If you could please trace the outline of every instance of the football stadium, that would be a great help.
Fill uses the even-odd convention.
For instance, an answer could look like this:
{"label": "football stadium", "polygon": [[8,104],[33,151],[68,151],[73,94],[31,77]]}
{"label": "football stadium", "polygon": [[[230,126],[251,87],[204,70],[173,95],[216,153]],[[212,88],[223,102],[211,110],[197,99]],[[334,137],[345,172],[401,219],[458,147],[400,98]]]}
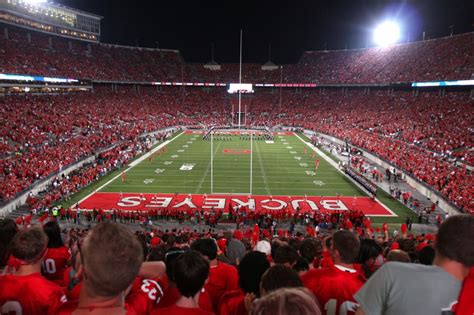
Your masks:
{"label": "football stadium", "polygon": [[0,314],[217,314],[221,315],[348,314],[474,314],[474,4],[466,0],[443,3],[368,1],[290,4],[283,1],[235,6],[212,2],[177,4],[56,0],[0,0]]}

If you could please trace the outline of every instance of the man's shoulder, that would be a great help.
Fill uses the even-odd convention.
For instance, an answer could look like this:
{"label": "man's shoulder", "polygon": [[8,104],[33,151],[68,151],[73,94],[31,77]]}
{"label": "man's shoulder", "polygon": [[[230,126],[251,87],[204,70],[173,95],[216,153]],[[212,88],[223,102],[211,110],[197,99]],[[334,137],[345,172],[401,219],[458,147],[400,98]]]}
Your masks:
{"label": "man's shoulder", "polygon": [[414,263],[392,262],[387,262],[379,269],[381,270],[385,270],[389,272],[404,272],[409,273],[414,272],[418,273],[423,272],[435,272],[441,269],[435,266],[430,266],[419,264]]}

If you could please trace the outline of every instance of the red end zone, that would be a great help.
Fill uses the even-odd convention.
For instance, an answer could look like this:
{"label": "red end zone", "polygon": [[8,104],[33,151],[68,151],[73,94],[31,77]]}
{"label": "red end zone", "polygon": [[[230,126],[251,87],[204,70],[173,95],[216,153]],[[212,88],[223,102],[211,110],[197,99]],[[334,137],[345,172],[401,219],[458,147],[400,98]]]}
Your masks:
{"label": "red end zone", "polygon": [[[218,134],[235,135],[246,135],[250,134],[250,131],[226,131],[221,130],[217,131]],[[188,134],[196,134],[201,135],[205,132],[201,130],[187,130],[183,133]],[[271,134],[275,135],[294,136],[294,132],[274,132]],[[268,133],[257,131],[253,131],[251,132],[255,135],[263,135]]]}
{"label": "red end zone", "polygon": [[118,193],[110,193],[102,192],[95,193],[79,204],[79,208],[90,210],[95,209],[110,210],[115,209],[120,210],[139,211],[164,210],[162,209],[181,211],[219,209],[227,213],[230,207],[240,206],[263,213],[283,211],[288,211],[293,212],[298,208],[303,212],[308,212],[319,211],[324,213],[338,211],[349,211],[353,210],[360,211],[369,216],[397,216],[393,212],[378,202],[368,197],[321,197],[309,196],[305,198],[304,196],[259,196],[237,195],[225,195],[221,194],[211,195],[162,194]]}

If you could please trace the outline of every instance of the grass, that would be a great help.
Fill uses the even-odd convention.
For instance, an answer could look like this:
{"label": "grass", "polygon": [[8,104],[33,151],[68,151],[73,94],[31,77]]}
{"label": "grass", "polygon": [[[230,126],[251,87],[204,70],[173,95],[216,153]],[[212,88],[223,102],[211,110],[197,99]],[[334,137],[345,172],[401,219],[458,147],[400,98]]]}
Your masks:
{"label": "grass", "polygon": [[[320,157],[316,156],[320,161],[319,169],[315,170],[314,161],[311,157],[311,151],[308,147],[305,155],[304,150],[306,145],[294,136],[276,136],[273,145],[262,140],[256,140],[251,144],[249,140],[241,140],[239,136],[230,136],[223,140],[213,140],[213,162],[211,166],[211,140],[202,140],[200,135],[188,135],[184,134],[167,146],[167,152],[158,157],[154,157],[152,161],[146,160],[128,171],[125,183],[119,177],[100,191],[113,192],[174,193],[178,192],[198,194],[209,193],[250,193],[250,167],[252,163],[252,195],[300,195],[335,196],[339,194],[346,196],[360,196],[364,194],[351,185],[345,177]],[[189,170],[182,170],[187,166],[193,169]],[[252,145],[253,155],[249,154]]]}

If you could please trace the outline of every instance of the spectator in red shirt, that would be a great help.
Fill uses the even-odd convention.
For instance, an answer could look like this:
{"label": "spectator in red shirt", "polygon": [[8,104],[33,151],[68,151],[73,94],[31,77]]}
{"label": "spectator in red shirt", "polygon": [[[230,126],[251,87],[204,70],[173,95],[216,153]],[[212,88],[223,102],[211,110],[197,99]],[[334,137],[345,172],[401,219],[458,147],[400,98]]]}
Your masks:
{"label": "spectator in red shirt", "polygon": [[64,245],[61,236],[60,229],[59,225],[57,221],[50,221],[44,225],[43,229],[48,237],[48,250],[44,259],[42,267],[42,272],[45,277],[49,280],[56,283],[61,286],[64,286],[64,273],[67,267],[69,261],[71,257],[71,253],[69,249]]}
{"label": "spectator in red shirt", "polygon": [[244,299],[245,295],[252,294],[257,298],[260,296],[260,285],[261,279],[266,270],[270,267],[270,265],[265,254],[257,251],[253,251],[246,254],[238,266],[239,285],[240,289],[228,292],[223,295],[219,303],[218,314],[223,315],[245,315],[247,312]]}
{"label": "spectator in red shirt", "polygon": [[166,314],[169,315],[206,315],[213,314],[199,308],[199,296],[209,275],[209,262],[199,253],[195,251],[189,251],[180,255],[176,259],[173,265],[174,266],[173,275],[177,287],[181,295],[175,304],[169,307],[158,309],[151,312],[152,315]]}
{"label": "spectator in red shirt", "polygon": [[0,313],[5,314],[13,313],[18,314],[45,314],[54,313],[60,305],[66,301],[66,299],[61,288],[57,285],[47,280],[40,274],[41,268],[41,264],[44,258],[47,248],[48,239],[45,233],[38,227],[21,231],[16,234],[11,243],[11,257],[18,262],[19,267],[12,275],[5,275],[0,277]]}
{"label": "spectator in red shirt", "polygon": [[333,235],[330,252],[335,265],[320,269],[314,269],[306,273],[302,278],[304,284],[316,297],[321,304],[323,314],[338,314],[344,312],[342,310],[355,312],[356,305],[353,295],[362,287],[365,282],[364,276],[357,271],[353,265],[359,255],[360,245],[360,241],[352,232],[345,230],[340,230]]}
{"label": "spectator in red shirt", "polygon": [[203,238],[195,241],[191,244],[191,249],[195,250],[202,254],[209,261],[210,265],[209,279],[205,285],[205,289],[208,291],[212,301],[213,309],[217,310],[219,302],[224,293],[239,289],[238,282],[239,279],[237,269],[233,266],[224,263],[217,260],[217,245],[215,240],[208,238]]}

